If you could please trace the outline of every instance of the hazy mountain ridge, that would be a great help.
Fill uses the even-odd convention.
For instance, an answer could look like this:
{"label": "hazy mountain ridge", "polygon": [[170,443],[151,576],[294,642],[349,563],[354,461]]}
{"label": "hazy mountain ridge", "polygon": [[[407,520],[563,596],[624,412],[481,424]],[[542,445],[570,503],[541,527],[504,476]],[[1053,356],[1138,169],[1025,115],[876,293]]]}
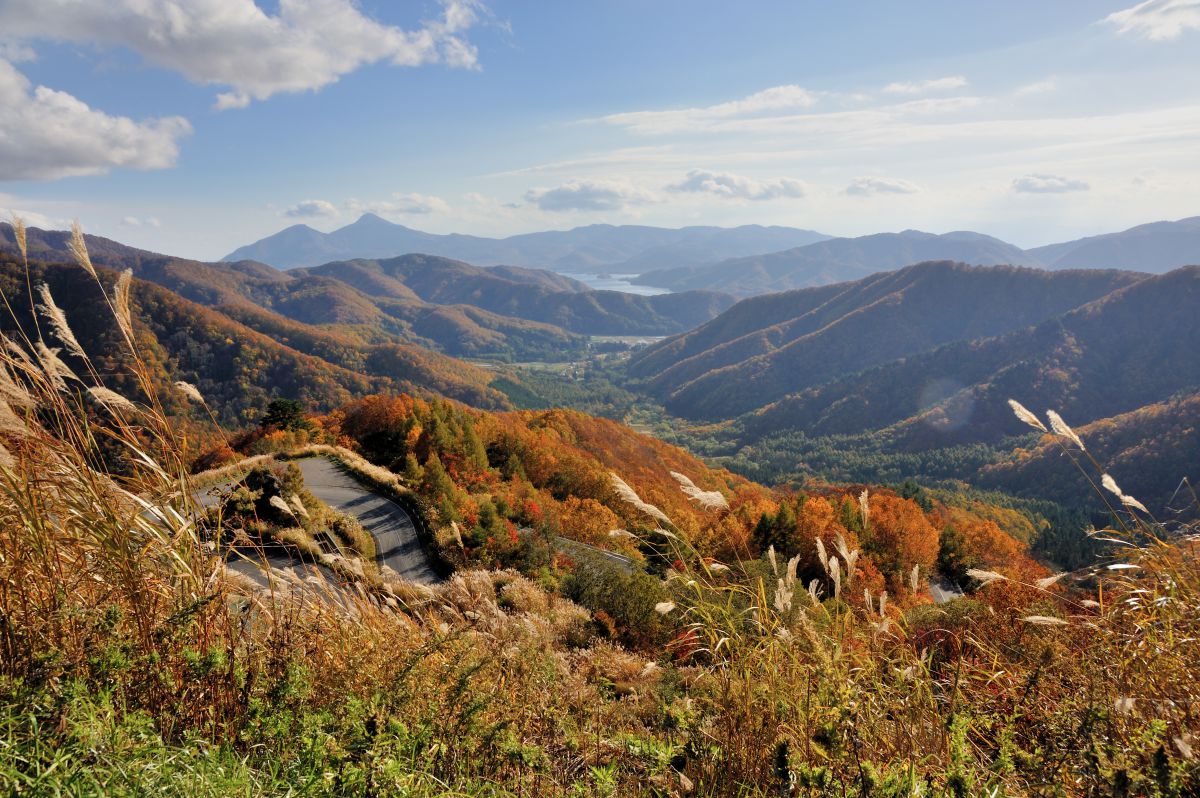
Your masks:
{"label": "hazy mountain ridge", "polygon": [[569,230],[524,234],[503,239],[423,233],[367,214],[355,222],[326,235],[300,224],[231,253],[228,259],[253,259],[281,266],[314,265],[328,261],[379,258],[418,253],[449,257],[484,266],[504,264],[566,272],[611,272],[640,275],[634,282],[676,291],[709,290],[748,296],[844,282],[928,260],[950,260],[979,265],[1008,265],[1055,269],[1115,268],[1158,273],[1200,262],[1200,217],[1150,223],[1121,231],[1026,250],[978,231],[957,231],[939,235],[916,230],[836,238],[796,228],[747,226],[734,228],[688,227],[675,230],[638,226],[593,225]]}
{"label": "hazy mountain ridge", "polygon": [[1200,264],[1200,215],[1175,221],[1156,222],[1137,226],[1121,232],[1083,238],[1077,240],[1030,249],[1029,253],[1041,259],[1052,268],[1131,268],[1141,271],[1159,273],[1184,265]]}
{"label": "hazy mountain ridge", "polygon": [[[876,275],[852,283],[745,299],[728,313],[688,333],[648,348],[630,359],[629,374],[646,379],[646,388],[665,402],[668,409],[687,418],[725,419],[759,408],[774,400],[898,358],[911,356],[948,343],[1000,335],[1056,316],[1145,277],[1129,272],[1078,271],[1058,273],[1008,267],[976,267],[946,262],[930,262]],[[794,315],[784,316],[794,303]]]}
{"label": "hazy mountain ridge", "polygon": [[981,265],[1042,266],[1037,258],[1010,244],[979,233],[958,232],[939,235],[909,230],[899,233],[884,233],[854,238],[837,238],[766,255],[727,260],[707,266],[667,270],[641,276],[636,282],[676,290],[700,289],[723,290],[742,296],[747,296],[843,282],[925,261],[949,260]]}
{"label": "hazy mountain ridge", "polygon": [[[483,268],[436,256],[414,255],[380,261],[331,262],[320,267],[281,271],[259,262],[205,263],[144,251],[96,236],[86,236],[96,264],[133,270],[136,276],[158,283],[193,301],[212,306],[233,306],[247,302],[307,324],[344,325],[366,328],[456,355],[536,358],[571,356],[584,346],[583,334],[636,335],[669,335],[706,321],[733,304],[733,297],[705,292],[653,297],[587,289],[583,284],[552,272],[516,267]],[[27,232],[31,256],[53,261],[70,260],[66,232],[31,229]],[[0,249],[16,252],[10,225],[0,225]]]}
{"label": "hazy mountain ridge", "polygon": [[305,225],[295,225],[230,253],[223,260],[258,260],[280,268],[311,266],[334,260],[375,259],[418,253],[457,259],[484,266],[511,265],[569,272],[599,270],[640,272],[681,265],[715,262],[724,258],[778,250],[823,240],[828,236],[810,230],[752,225],[733,228],[691,227],[675,229],[630,225],[591,225],[570,230],[529,233],[499,239],[459,234],[430,234],[392,223],[369,212],[351,224],[326,234]]}

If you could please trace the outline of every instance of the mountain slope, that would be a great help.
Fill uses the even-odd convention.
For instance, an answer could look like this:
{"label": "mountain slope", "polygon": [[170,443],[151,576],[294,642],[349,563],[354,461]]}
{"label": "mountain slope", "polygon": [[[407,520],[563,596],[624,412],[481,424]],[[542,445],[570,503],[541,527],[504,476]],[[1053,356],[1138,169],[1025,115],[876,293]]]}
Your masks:
{"label": "mountain slope", "polygon": [[813,231],[793,228],[750,225],[735,228],[695,227],[673,229],[628,225],[593,225],[565,231],[538,232],[499,239],[456,234],[446,235],[429,234],[396,224],[369,213],[349,225],[326,234],[298,224],[232,252],[223,260],[257,260],[282,268],[318,265],[333,260],[376,259],[415,253],[434,255],[485,265],[512,265],[566,271],[642,271],[673,266],[709,263],[732,257],[769,252],[819,241],[828,237]]}
{"label": "mountain slope", "polygon": [[[424,255],[409,255],[382,261],[363,260],[330,262],[317,267],[280,271],[258,262],[204,263],[143,251],[98,237],[86,237],[96,264],[133,269],[136,276],[159,283],[202,305],[227,306],[248,302],[307,324],[357,326],[458,355],[530,359],[577,354],[586,342],[579,335],[667,335],[686,330],[717,315],[733,303],[732,296],[703,292],[647,297],[608,291],[592,291],[583,284],[552,272],[514,267],[482,268],[451,259]],[[56,260],[69,260],[68,233],[29,229],[30,255]],[[15,251],[10,226],[0,224],[0,249]]]}
{"label": "mountain slope", "polygon": [[[135,278],[132,287],[133,324],[160,386],[180,379],[196,384],[218,417],[229,423],[255,422],[272,397],[297,398],[313,409],[331,409],[365,393],[407,391],[427,395],[442,395],[483,407],[505,407],[505,397],[487,386],[492,378],[488,372],[418,347],[395,344],[365,346],[257,309],[256,326],[268,328],[263,333],[214,309],[202,307],[161,286]],[[100,370],[109,376],[110,386],[136,395],[112,316],[93,279],[77,266],[30,264],[33,282],[45,282],[64,311],[74,332]],[[33,329],[25,291],[24,272],[16,260],[0,252],[0,287],[26,329]],[[12,330],[13,320],[0,313],[0,329]],[[106,284],[111,284],[114,275],[101,269]],[[280,342],[279,337],[296,342],[294,347]]]}
{"label": "mountain slope", "polygon": [[[1093,455],[1117,481],[1124,492],[1137,498],[1149,507],[1185,510],[1195,502],[1195,493],[1180,481],[1186,477],[1190,486],[1200,485],[1200,411],[1200,393],[1195,393],[1088,423],[1076,429]],[[1048,497],[1060,502],[1082,506],[1099,501],[1094,484],[1069,462],[1060,445],[1050,436],[1046,436],[1032,449],[1018,449],[999,462],[983,468],[976,479],[979,484],[1026,496]]]}
{"label": "mountain slope", "polygon": [[947,343],[994,336],[1044,321],[1144,278],[1134,273],[1109,271],[1048,272],[1010,267],[974,267],[946,262],[930,262],[840,285],[750,298],[698,329],[648,348],[630,359],[629,374],[646,380],[645,388],[664,402],[670,411],[690,418],[723,419],[754,410],[780,398],[895,359],[924,352]]}
{"label": "mountain slope", "polygon": [[1053,268],[1121,268],[1156,273],[1162,273],[1181,266],[1200,264],[1200,215],[1171,222],[1158,222],[1137,226],[1121,232],[1084,238],[1078,240],[1032,249],[1028,252]]}
{"label": "mountain slope", "polygon": [[725,291],[741,296],[746,296],[842,282],[924,261],[950,260],[979,265],[1015,265],[1040,266],[1038,260],[1013,245],[979,233],[959,232],[936,235],[913,230],[898,233],[886,233],[853,238],[837,238],[766,255],[728,260],[708,266],[666,270],[644,275],[637,279],[638,283],[666,288],[676,291],[702,289]]}
{"label": "mountain slope", "polygon": [[973,442],[988,442],[1025,432],[1005,404],[1012,397],[1031,407],[1058,409],[1071,422],[1081,424],[1131,411],[1176,394],[1200,390],[1200,319],[1194,311],[1200,301],[1200,267],[1190,267],[1135,282],[1095,301],[1031,327],[1000,336],[953,343],[790,395],[744,418],[748,439],[788,428],[810,436],[855,434],[874,429],[897,449],[912,451]]}

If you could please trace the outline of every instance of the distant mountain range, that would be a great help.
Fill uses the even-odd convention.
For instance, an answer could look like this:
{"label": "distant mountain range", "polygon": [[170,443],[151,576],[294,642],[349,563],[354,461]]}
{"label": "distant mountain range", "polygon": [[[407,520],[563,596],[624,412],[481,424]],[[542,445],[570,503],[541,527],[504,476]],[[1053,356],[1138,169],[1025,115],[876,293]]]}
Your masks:
{"label": "distant mountain range", "polygon": [[[451,259],[417,254],[379,260],[334,261],[315,267],[282,271],[255,261],[204,263],[136,249],[105,238],[87,236],[93,262],[116,269],[131,268],[136,276],[163,286],[194,302],[214,307],[254,329],[282,332],[286,324],[315,325],[370,343],[389,340],[434,349],[449,355],[528,360],[559,360],[580,355],[586,346],[586,335],[668,335],[687,330],[710,319],[734,304],[732,296],[713,292],[688,292],[648,297],[618,292],[589,290],[586,285],[553,272],[515,267],[482,268]],[[67,232],[29,229],[28,244],[31,257],[50,262],[70,261]],[[0,250],[16,252],[11,227],[0,223]]]}
{"label": "distant mountain range", "polygon": [[[636,353],[627,365],[634,387],[657,398],[674,414],[723,429],[727,448],[757,467],[774,460],[778,474],[804,472],[806,460],[838,461],[843,480],[939,476],[985,482],[1032,495],[1048,496],[1036,483],[1056,449],[1043,446],[1035,456],[1016,452],[983,475],[975,471],[993,461],[988,448],[1029,432],[1012,415],[1006,401],[1013,397],[1039,412],[1051,408],[1110,442],[1109,451],[1137,469],[1141,496],[1164,502],[1183,476],[1200,480],[1193,449],[1186,453],[1198,407],[1188,397],[1200,396],[1200,265],[1156,275],[1110,270],[1052,272],[1003,266],[979,267],[935,261],[853,282],[746,299],[709,323]],[[1073,476],[1063,476],[1055,496],[1082,500]],[[1059,458],[1053,467],[1074,470]]]}
{"label": "distant mountain range", "polygon": [[976,265],[1015,265],[1050,269],[1109,268],[1156,273],[1200,262],[1200,217],[1142,225],[1129,230],[1025,250],[988,235],[964,230],[940,235],[913,230],[836,239],[810,230],[784,227],[690,227],[671,229],[640,226],[595,225],[568,230],[525,234],[502,239],[423,233],[367,213],[354,223],[327,234],[299,224],[229,254],[226,261],[253,260],[284,268],[311,266],[335,260],[378,259],[418,253],[463,260],[480,266],[501,265],[552,270],[557,272],[638,274],[635,283],[676,291],[705,290],[746,296],[843,282],[925,261],[948,260]]}
{"label": "distant mountain range", "polygon": [[326,234],[305,225],[296,225],[228,254],[223,261],[255,260],[281,268],[312,266],[335,260],[376,259],[418,253],[466,261],[480,266],[509,265],[565,272],[590,272],[643,273],[657,269],[709,263],[728,258],[780,250],[824,240],[829,236],[809,230],[784,227],[747,226],[728,228],[699,226],[674,229],[627,225],[594,225],[567,230],[525,234],[499,239],[456,234],[440,235],[421,232],[367,213],[351,224]]}
{"label": "distant mountain range", "polygon": [[940,235],[910,230],[899,233],[885,233],[853,238],[837,238],[774,253],[727,260],[704,266],[689,266],[644,274],[635,282],[680,291],[701,287],[747,296],[842,282],[924,261],[948,260],[978,265],[1042,266],[1037,258],[1012,245],[992,237],[972,232],[956,232]]}

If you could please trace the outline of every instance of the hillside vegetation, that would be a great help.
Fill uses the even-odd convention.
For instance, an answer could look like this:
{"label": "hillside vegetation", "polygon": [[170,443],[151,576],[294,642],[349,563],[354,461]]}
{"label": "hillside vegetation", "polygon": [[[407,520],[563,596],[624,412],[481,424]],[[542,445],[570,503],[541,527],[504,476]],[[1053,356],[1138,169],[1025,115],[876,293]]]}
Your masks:
{"label": "hillside vegetation", "polygon": [[[467,795],[931,796],[1010,795],[1192,795],[1200,784],[1195,717],[1200,579],[1190,528],[1156,523],[1110,478],[1104,482],[1120,506],[1103,536],[1120,543],[1121,562],[1075,574],[1045,574],[983,506],[947,503],[920,491],[824,490],[782,495],[701,465],[688,455],[608,423],[565,412],[494,414],[401,396],[369,398],[314,420],[279,411],[242,442],[266,450],[295,434],[335,436],[379,462],[404,461],[400,477],[379,466],[360,466],[376,482],[418,492],[465,568],[434,589],[362,578],[275,581],[267,589],[226,569],[220,522],[198,525],[183,450],[159,389],[205,404],[194,386],[160,386],[136,336],[122,281],[112,288],[81,259],[80,273],[92,280],[140,396],[122,396],[104,364],[78,352],[73,367],[52,357],[36,325],[13,324],[0,359],[4,420],[0,433],[0,789],[15,794],[402,796]],[[625,526],[604,536],[631,551],[627,565],[546,548],[548,562],[518,559],[525,572],[478,569],[551,526],[513,524],[514,512],[559,519],[559,531],[582,538],[606,511]],[[1047,424],[1018,405],[1018,416],[1077,457],[1086,443],[1055,417]],[[74,316],[44,293],[46,337],[71,348]],[[932,606],[927,579],[960,574],[972,595]],[[721,536],[757,517],[744,546]]]}
{"label": "hillside vegetation", "polygon": [[[202,307],[154,284],[134,279],[129,286],[134,335],[146,353],[146,367],[159,387],[181,380],[196,384],[208,399],[209,406],[226,424],[256,421],[272,398],[283,396],[299,399],[314,408],[332,408],[375,390],[403,390],[452,396],[473,404],[503,408],[508,401],[488,386],[492,375],[477,368],[418,347],[396,343],[370,345],[301,325],[263,311],[247,312],[244,323],[214,309]],[[45,283],[68,315],[82,348],[117,388],[135,390],[131,369],[96,282],[74,265],[30,265],[32,282]],[[34,327],[22,264],[0,253],[0,285],[21,326]],[[0,328],[11,335],[17,325],[7,312],[0,314]],[[101,268],[99,273],[106,287],[116,282],[116,275]],[[77,357],[68,350],[61,355],[70,366],[79,368]],[[176,400],[181,413],[186,406]]]}
{"label": "hillside vegetation", "polygon": [[[95,263],[119,270],[132,269],[136,277],[160,284],[192,301],[245,315],[249,305],[307,324],[333,328],[337,333],[374,343],[384,340],[435,348],[447,354],[505,360],[569,359],[580,354],[587,344],[583,335],[664,335],[683,331],[714,317],[733,303],[732,297],[708,291],[649,297],[606,291],[590,291],[582,284],[552,273],[512,267],[486,269],[439,257],[415,255],[380,261],[335,262],[316,268],[283,272],[257,262],[205,263],[143,251],[102,238],[87,236]],[[27,230],[27,248],[32,258],[49,262],[70,261],[68,232]],[[11,225],[0,224],[0,250],[16,252]]]}

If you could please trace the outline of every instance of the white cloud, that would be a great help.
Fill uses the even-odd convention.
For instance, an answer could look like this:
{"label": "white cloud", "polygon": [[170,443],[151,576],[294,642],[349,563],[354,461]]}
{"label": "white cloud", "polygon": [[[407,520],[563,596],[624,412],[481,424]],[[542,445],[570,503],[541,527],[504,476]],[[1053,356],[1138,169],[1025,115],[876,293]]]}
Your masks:
{"label": "white cloud", "polygon": [[21,201],[16,198],[0,194],[0,223],[11,223],[14,217],[20,218],[27,226],[48,230],[62,229],[68,226],[68,222],[63,219],[55,219],[44,214],[26,209],[14,207],[13,203]]}
{"label": "white cloud", "polygon": [[1104,22],[1115,25],[1120,33],[1138,35],[1151,40],[1162,40],[1178,38],[1186,30],[1200,30],[1200,0],[1147,0],[1132,7],[1111,14],[1104,18]]}
{"label": "white cloud", "polygon": [[159,228],[161,224],[160,220],[156,217],[146,217],[124,216],[121,221],[121,226],[132,227],[143,227]]}
{"label": "white cloud", "polygon": [[450,212],[450,205],[440,197],[415,193],[393,193],[390,199],[367,201],[352,199],[346,203],[346,208],[354,213],[374,213],[382,216],[397,215],[424,215]]}
{"label": "white cloud", "polygon": [[846,194],[858,196],[866,196],[880,194],[914,194],[920,190],[917,186],[907,181],[899,179],[879,177],[860,177],[854,179],[845,189]]}
{"label": "white cloud", "polygon": [[1020,86],[1014,92],[1015,96],[1022,97],[1050,93],[1057,90],[1057,83],[1056,79],[1051,77]]}
{"label": "white cloud", "polygon": [[656,201],[654,195],[625,181],[607,180],[574,180],[553,188],[534,188],[526,192],[525,200],[546,211],[602,211],[619,210],[631,205],[645,204]]}
{"label": "white cloud", "polygon": [[387,61],[400,67],[437,63],[463,68],[477,68],[477,49],[461,36],[486,13],[479,0],[441,0],[442,15],[413,30],[382,24],[363,14],[354,0],[280,0],[277,14],[269,14],[251,0],[108,0],[84,4],[74,0],[8,0],[0,6],[0,27],[7,42],[43,39],[128,47],[153,64],[178,72],[194,83],[230,87],[217,96],[216,109],[239,108],[277,93],[313,90],[327,85],[366,64]]}
{"label": "white cloud", "polygon": [[887,85],[883,88],[884,93],[911,95],[919,95],[934,92],[950,90],[965,87],[968,83],[967,79],[962,75],[912,82],[894,82]]}
{"label": "white cloud", "polygon": [[726,172],[714,172],[703,170],[691,170],[683,181],[666,187],[669,191],[683,193],[705,193],[731,199],[752,200],[767,200],[785,197],[795,198],[804,197],[805,187],[801,181],[786,177],[780,177],[762,181]]}
{"label": "white cloud", "polygon": [[1029,174],[1013,180],[1013,190],[1022,193],[1062,193],[1089,190],[1090,186],[1086,181],[1049,174]]}
{"label": "white cloud", "polygon": [[739,99],[708,106],[667,110],[626,112],[608,115],[591,121],[627,127],[643,133],[662,133],[688,130],[696,126],[718,120],[750,117],[766,113],[809,108],[816,103],[818,95],[797,85],[783,85],[766,89]]}
{"label": "white cloud", "polygon": [[310,199],[296,203],[283,211],[284,216],[290,218],[305,218],[336,217],[339,213],[336,207],[328,201],[316,199]]}
{"label": "white cloud", "polygon": [[0,59],[0,180],[42,180],[103,173],[112,168],[159,169],[173,166],[178,155],[178,140],[191,132],[191,125],[182,117],[167,117],[137,122],[127,117],[111,116],[92,108],[72,95],[42,86],[33,87],[27,78],[6,61]]}

